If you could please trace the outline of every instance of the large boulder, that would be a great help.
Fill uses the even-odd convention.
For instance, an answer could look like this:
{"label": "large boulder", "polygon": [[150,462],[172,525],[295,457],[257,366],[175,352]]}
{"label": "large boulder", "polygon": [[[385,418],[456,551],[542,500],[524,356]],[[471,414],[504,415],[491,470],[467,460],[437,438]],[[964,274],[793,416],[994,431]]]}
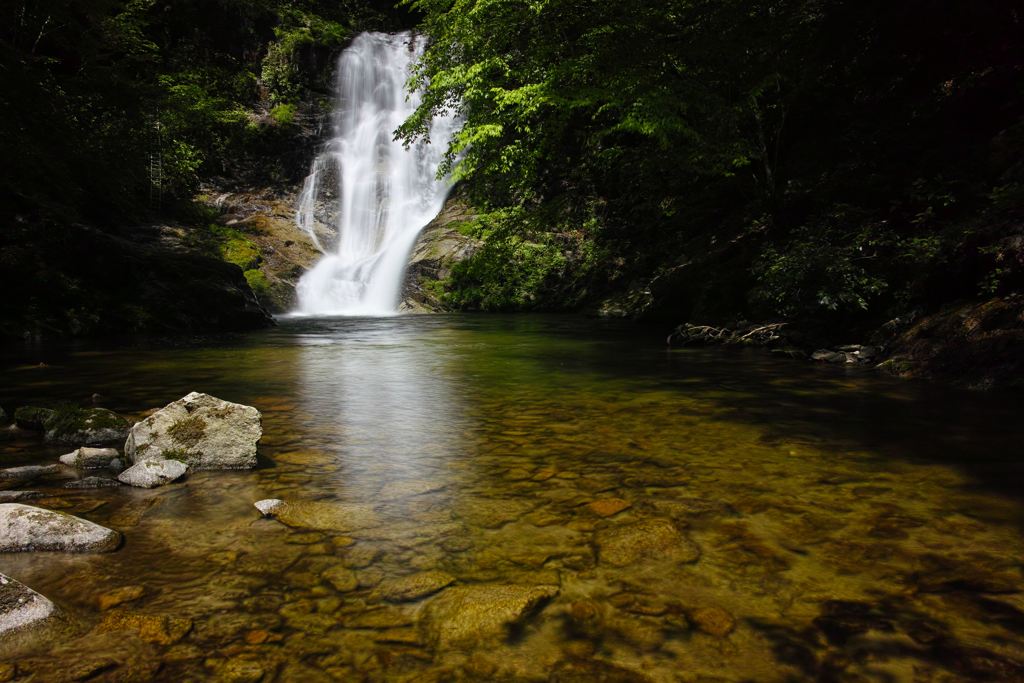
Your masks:
{"label": "large boulder", "polygon": [[9,633],[44,621],[54,615],[56,610],[54,604],[48,599],[12,578],[0,573],[0,638]]}
{"label": "large boulder", "polygon": [[170,483],[184,475],[188,468],[182,461],[167,459],[165,460],[146,460],[139,462],[120,473],[117,480],[122,483],[141,488],[152,488]]}
{"label": "large boulder", "polygon": [[446,590],[439,596],[428,603],[420,614],[419,627],[425,640],[436,646],[444,647],[468,645],[487,640],[499,640],[507,636],[510,628],[524,621],[545,603],[559,593],[558,586],[548,585],[484,584],[452,587]]}
{"label": "large boulder", "polygon": [[38,551],[89,552],[106,552],[115,550],[121,543],[120,533],[68,514],[17,503],[0,504],[0,552]]}
{"label": "large boulder", "polygon": [[194,470],[225,469],[249,469],[256,465],[257,445],[262,435],[261,414],[256,408],[225,401],[203,393],[193,392],[182,398],[169,404],[132,427],[125,444],[125,455],[133,463],[149,460],[172,459],[182,461]]}

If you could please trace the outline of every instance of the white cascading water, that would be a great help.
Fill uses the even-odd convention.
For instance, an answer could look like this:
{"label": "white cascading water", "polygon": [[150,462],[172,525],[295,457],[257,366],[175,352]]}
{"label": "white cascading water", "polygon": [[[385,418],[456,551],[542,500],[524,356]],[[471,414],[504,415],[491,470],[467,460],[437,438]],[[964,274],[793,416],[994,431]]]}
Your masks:
{"label": "white cascading water", "polygon": [[[407,148],[393,138],[394,132],[419,105],[420,93],[409,93],[406,88],[413,64],[423,53],[426,38],[408,33],[393,34],[363,33],[339,57],[337,76],[337,101],[334,117],[334,135],[314,162],[299,199],[297,222],[325,254],[298,282],[298,315],[389,315],[397,313],[407,262],[420,230],[441,211],[451,183],[435,176],[458,122],[452,114],[435,118],[430,127],[428,141],[419,141]],[[337,245],[328,253],[316,233],[318,203],[334,189],[337,205],[331,219],[338,232]],[[323,187],[335,179],[335,188]]]}

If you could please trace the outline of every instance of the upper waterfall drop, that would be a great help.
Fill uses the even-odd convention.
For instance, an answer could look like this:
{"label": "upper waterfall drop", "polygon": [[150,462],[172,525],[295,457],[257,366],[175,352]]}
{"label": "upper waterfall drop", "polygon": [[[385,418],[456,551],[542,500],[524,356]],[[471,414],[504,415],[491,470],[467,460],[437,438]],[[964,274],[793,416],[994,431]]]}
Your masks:
{"label": "upper waterfall drop", "polygon": [[[436,174],[458,122],[452,113],[435,119],[430,125],[429,142],[419,141],[407,148],[393,139],[394,131],[416,110],[421,94],[405,89],[413,66],[425,50],[426,38],[408,32],[395,34],[363,33],[340,55],[337,72],[337,96],[333,118],[333,135],[313,163],[299,198],[297,221],[300,228],[309,233],[325,256],[300,279],[297,287],[299,315],[389,315],[397,313],[406,264],[420,230],[440,212],[451,185],[448,179],[437,179]],[[327,250],[316,234],[317,212],[324,196],[333,206],[334,214],[328,218],[338,232],[336,246]]]}

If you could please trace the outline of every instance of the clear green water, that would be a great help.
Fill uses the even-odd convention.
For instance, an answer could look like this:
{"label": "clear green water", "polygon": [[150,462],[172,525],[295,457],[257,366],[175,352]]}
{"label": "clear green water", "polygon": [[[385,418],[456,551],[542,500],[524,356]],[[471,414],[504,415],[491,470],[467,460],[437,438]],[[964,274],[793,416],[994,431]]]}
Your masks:
{"label": "clear green water", "polygon": [[[982,396],[775,358],[756,351],[666,350],[654,332],[564,317],[419,317],[370,320],[285,321],[278,330],[208,345],[25,352],[6,360],[0,402],[7,407],[42,400],[82,400],[98,391],[107,406],[134,417],[195,390],[259,407],[265,419],[260,468],[250,472],[203,472],[161,489],[64,490],[62,480],[34,483],[49,495],[33,503],[67,510],[125,533],[123,549],[104,555],[2,554],[0,569],[53,599],[67,616],[56,634],[0,643],[0,678],[128,680],[385,680],[734,681],[817,680],[935,681],[1024,679],[1024,578],[1022,572],[1024,416],[1020,400]],[[491,629],[501,604],[463,612],[438,608],[465,586],[557,586],[558,595],[527,610],[509,628]],[[340,520],[311,531],[260,517],[252,503],[264,498],[323,503]],[[401,603],[381,598],[382,585],[424,571],[446,572],[456,583],[432,596]],[[9,435],[0,442],[0,465],[51,461],[64,450]],[[97,598],[124,586],[141,586],[143,597],[102,612]],[[482,619],[472,637],[452,641],[436,636],[453,621]],[[642,536],[637,553],[615,545],[624,533]],[[650,541],[652,525],[672,538]]]}

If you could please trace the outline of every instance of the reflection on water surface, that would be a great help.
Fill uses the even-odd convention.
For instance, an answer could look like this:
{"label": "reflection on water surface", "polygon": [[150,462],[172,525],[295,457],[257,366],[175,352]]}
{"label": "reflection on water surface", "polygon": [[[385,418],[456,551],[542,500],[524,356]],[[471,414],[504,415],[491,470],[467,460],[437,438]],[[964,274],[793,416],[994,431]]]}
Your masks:
{"label": "reflection on water surface", "polygon": [[[65,491],[61,481],[46,482],[42,506],[60,508],[125,532],[125,547],[111,555],[0,554],[0,569],[57,601],[70,618],[57,644],[12,644],[0,659],[41,680],[68,678],[290,680],[1014,680],[1024,677],[1020,403],[721,349],[666,351],[651,334],[612,324],[553,317],[426,317],[287,321],[270,333],[175,348],[67,349],[44,354],[49,367],[33,367],[41,353],[10,360],[0,398],[5,407],[46,399],[80,399],[99,391],[108,406],[133,416],[197,390],[258,407],[264,416],[261,469],[251,472],[204,472],[159,490]],[[0,463],[48,462],[62,452],[33,441],[10,438],[0,442]],[[308,506],[295,526],[260,518],[252,502],[274,497]],[[101,612],[97,599],[125,586],[141,586],[142,596]]]}

